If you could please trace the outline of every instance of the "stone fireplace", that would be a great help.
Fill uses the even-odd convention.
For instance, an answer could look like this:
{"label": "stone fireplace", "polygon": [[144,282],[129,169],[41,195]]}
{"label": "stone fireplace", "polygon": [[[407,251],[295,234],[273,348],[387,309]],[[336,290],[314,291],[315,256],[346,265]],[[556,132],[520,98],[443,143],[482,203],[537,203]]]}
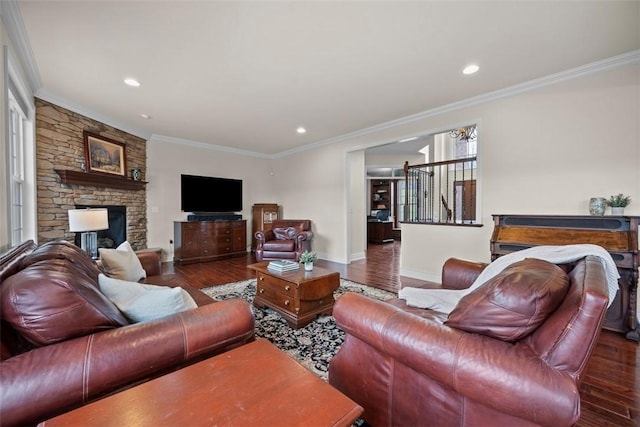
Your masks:
{"label": "stone fireplace", "polygon": [[[144,173],[140,181],[144,182],[146,167],[146,140],[81,115],[46,101],[36,98],[36,139],[38,238],[39,244],[61,238],[75,243],[75,233],[69,232],[68,210],[86,206],[106,208],[109,210],[109,223],[122,229],[114,235],[110,234],[102,236],[104,248],[112,239],[115,246],[127,239],[135,250],[147,248],[147,225],[146,188],[144,184],[137,186],[113,184],[114,179],[93,174],[85,174],[85,152],[83,131],[89,131],[125,144],[126,170],[139,169]],[[76,174],[91,175],[91,179],[84,182],[72,182],[63,179],[55,170],[72,171]],[[112,219],[111,210],[117,211],[117,207],[123,208]],[[130,184],[131,180],[127,177],[121,177],[125,184]]]}

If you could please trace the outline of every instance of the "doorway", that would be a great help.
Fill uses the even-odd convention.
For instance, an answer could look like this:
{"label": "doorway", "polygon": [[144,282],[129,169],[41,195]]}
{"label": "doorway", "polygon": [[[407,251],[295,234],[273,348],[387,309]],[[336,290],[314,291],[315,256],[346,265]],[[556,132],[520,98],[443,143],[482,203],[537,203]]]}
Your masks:
{"label": "doorway", "polygon": [[[478,147],[478,127],[472,120],[471,124],[465,124],[461,127],[454,126],[426,131],[421,135],[368,147],[355,149],[347,152],[347,167],[348,231],[347,252],[348,260],[367,259],[367,219],[371,214],[371,204],[372,196],[368,180],[376,178],[392,180],[392,201],[389,208],[394,230],[398,230],[393,237],[401,241],[402,222],[411,216],[412,210],[418,209],[417,201],[409,200],[407,206],[403,200],[408,195],[404,175],[404,166],[406,161],[410,165],[422,165],[443,163],[477,154]],[[447,180],[448,194],[446,201],[449,206],[445,222],[468,223],[476,223],[478,205],[477,201],[478,183],[473,173],[468,180],[465,175],[470,170],[466,168],[461,170],[462,176],[452,173],[451,180]],[[386,176],[369,177],[369,170],[371,168],[387,169]],[[429,219],[432,222],[440,222],[440,216]],[[440,196],[432,203],[440,203]],[[475,160],[472,167],[477,171]]]}

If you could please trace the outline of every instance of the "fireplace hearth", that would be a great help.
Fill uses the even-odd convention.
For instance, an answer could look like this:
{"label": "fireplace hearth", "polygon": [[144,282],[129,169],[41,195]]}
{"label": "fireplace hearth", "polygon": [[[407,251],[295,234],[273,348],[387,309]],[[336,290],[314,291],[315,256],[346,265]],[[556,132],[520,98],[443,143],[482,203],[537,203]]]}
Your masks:
{"label": "fireplace hearth", "polygon": [[[122,243],[127,240],[127,233],[126,206],[85,205],[76,205],[76,209],[91,208],[107,208],[109,229],[105,230],[97,231],[98,248],[116,248]],[[80,233],[77,233],[75,237],[75,244],[80,247]]]}

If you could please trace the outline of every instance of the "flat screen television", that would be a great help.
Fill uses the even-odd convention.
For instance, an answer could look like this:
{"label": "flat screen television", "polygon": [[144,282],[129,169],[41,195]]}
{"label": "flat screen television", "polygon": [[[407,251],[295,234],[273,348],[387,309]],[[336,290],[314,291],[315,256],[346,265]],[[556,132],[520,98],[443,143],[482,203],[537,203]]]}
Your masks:
{"label": "flat screen television", "polygon": [[181,210],[185,212],[202,213],[230,213],[243,211],[243,199],[242,180],[223,178],[191,175],[181,174]]}

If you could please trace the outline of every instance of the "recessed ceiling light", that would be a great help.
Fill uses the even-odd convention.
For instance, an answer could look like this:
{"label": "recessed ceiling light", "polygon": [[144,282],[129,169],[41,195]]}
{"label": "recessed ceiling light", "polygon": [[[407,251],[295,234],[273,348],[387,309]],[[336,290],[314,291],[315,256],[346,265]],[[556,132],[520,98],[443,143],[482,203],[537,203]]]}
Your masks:
{"label": "recessed ceiling light", "polygon": [[463,70],[463,74],[468,75],[476,73],[479,70],[479,66],[475,64],[473,64],[466,66]]}
{"label": "recessed ceiling light", "polygon": [[133,78],[126,78],[124,81],[124,83],[130,86],[135,87],[139,87],[140,85],[139,81]]}
{"label": "recessed ceiling light", "polygon": [[301,126],[297,128],[296,131],[299,134],[304,134],[306,133],[306,129],[303,127]]}
{"label": "recessed ceiling light", "polygon": [[151,119],[152,117],[153,116],[143,113],[139,115],[141,118],[146,119]]}

